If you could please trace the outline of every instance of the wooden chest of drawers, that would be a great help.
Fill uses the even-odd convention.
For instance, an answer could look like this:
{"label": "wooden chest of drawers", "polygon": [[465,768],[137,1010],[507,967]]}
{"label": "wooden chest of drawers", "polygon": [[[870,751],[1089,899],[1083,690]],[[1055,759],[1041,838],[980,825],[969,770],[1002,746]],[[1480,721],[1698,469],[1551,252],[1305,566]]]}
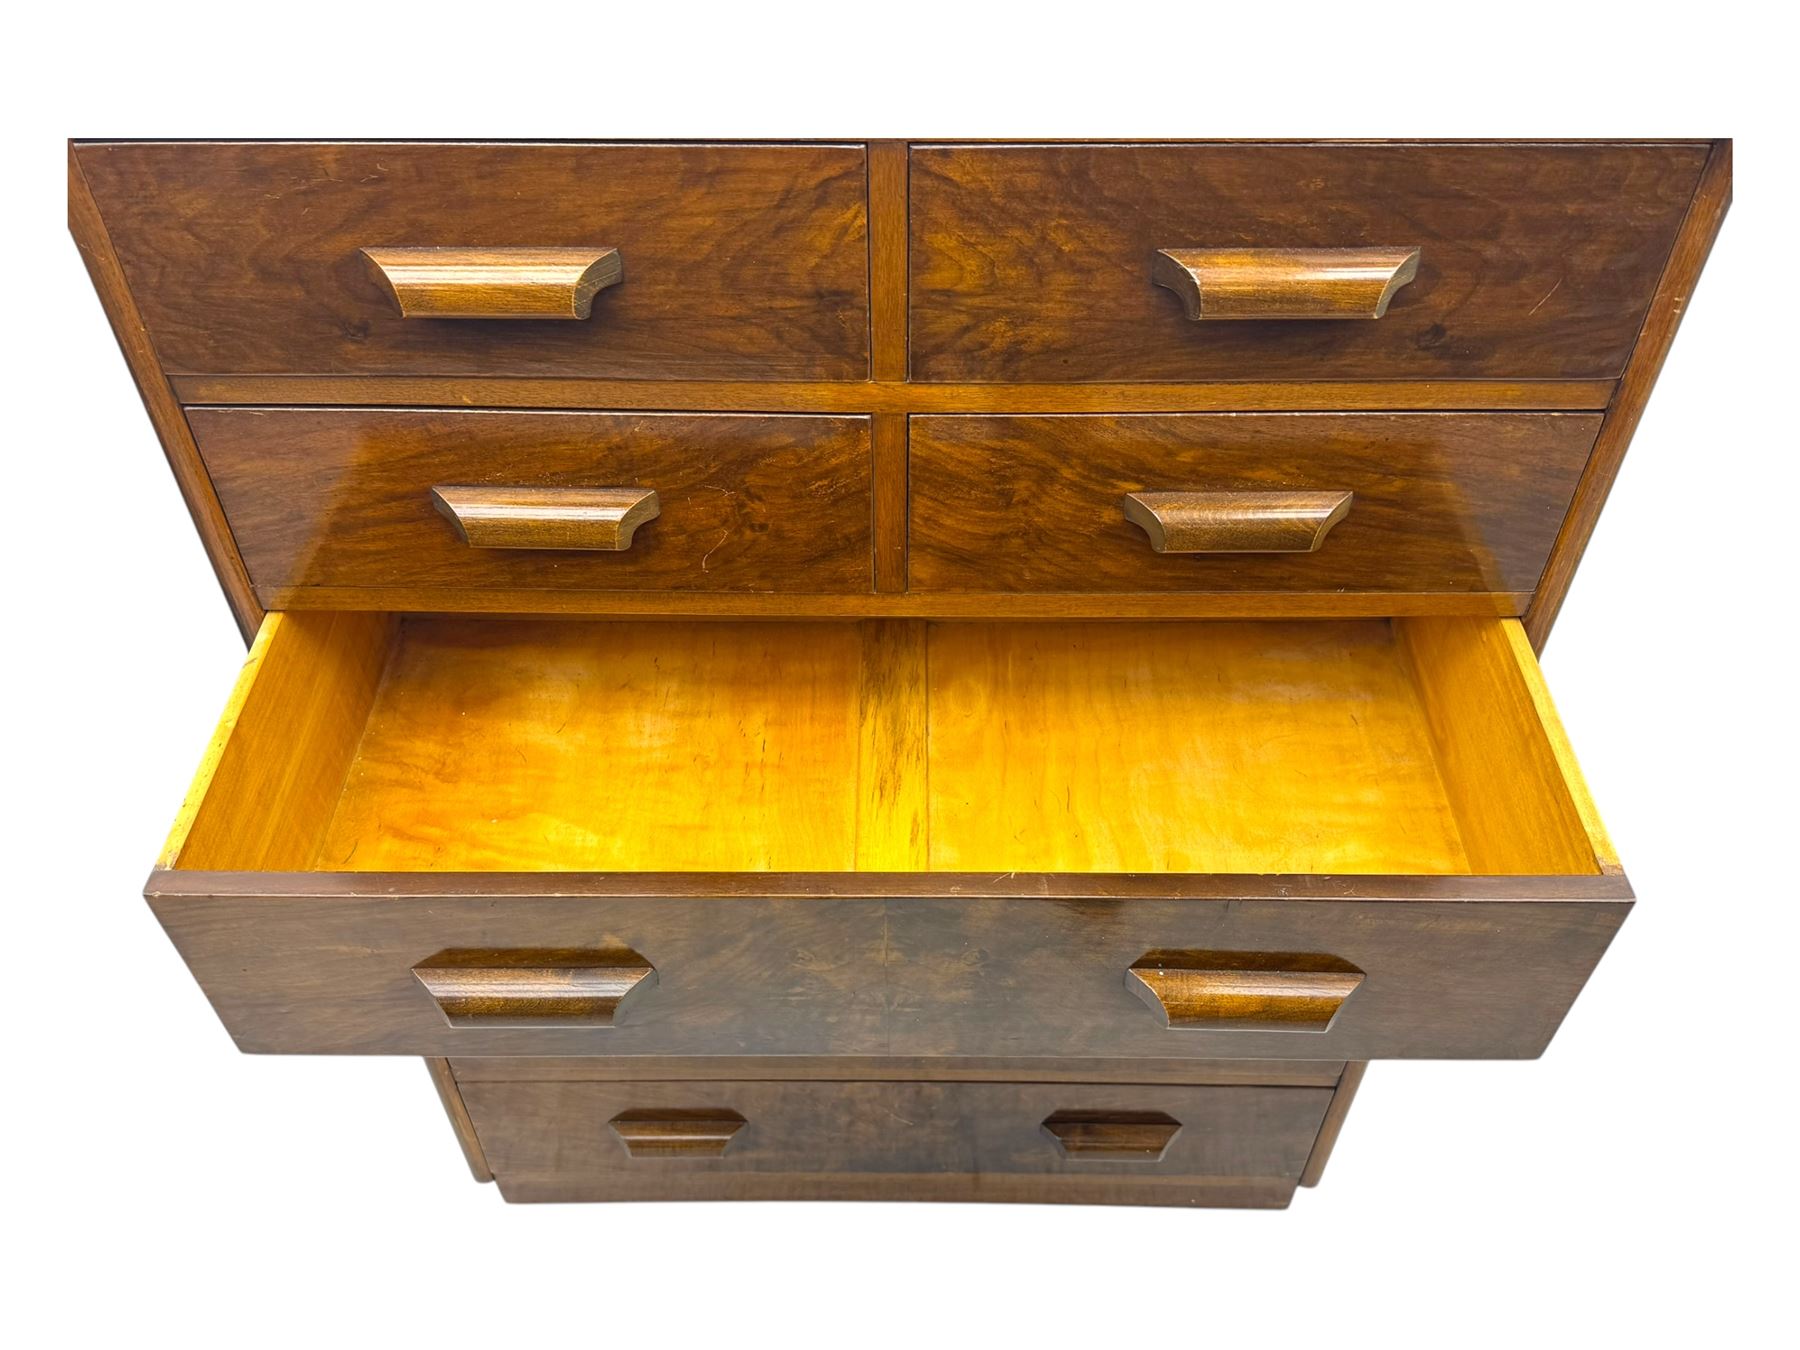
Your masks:
{"label": "wooden chest of drawers", "polygon": [[1319,1176],[1369,1059],[1541,1054],[1633,902],[1535,662],[1729,201],[1730,143],[636,144],[72,144],[70,223],[252,653],[146,894],[243,1050],[425,1056],[475,1172],[513,1199],[921,1198],[1278,1206]]}

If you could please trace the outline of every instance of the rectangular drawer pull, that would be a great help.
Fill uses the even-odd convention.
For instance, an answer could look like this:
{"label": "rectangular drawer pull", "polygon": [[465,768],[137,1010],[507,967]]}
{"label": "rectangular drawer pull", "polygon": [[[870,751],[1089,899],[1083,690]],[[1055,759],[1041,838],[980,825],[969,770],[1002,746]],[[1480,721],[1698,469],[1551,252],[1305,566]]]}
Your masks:
{"label": "rectangular drawer pull", "polygon": [[1187,952],[1157,950],[1144,954],[1126,973],[1127,984],[1148,1006],[1164,1014],[1171,1029],[1219,1029],[1326,1032],[1341,1007],[1365,978],[1362,971],[1334,956],[1306,953]]}
{"label": "rectangular drawer pull", "polygon": [[613,1027],[622,1003],[638,989],[655,986],[655,969],[638,954],[627,949],[592,951],[530,949],[498,951],[446,950],[414,966],[411,972],[432,996],[449,1026],[471,1028]]}
{"label": "rectangular drawer pull", "polygon": [[622,260],[617,249],[609,247],[466,248],[462,247],[395,247],[361,249],[373,272],[392,297],[402,318],[545,320],[588,319],[595,293],[622,280]]}
{"label": "rectangular drawer pull", "polygon": [[606,551],[624,551],[630,547],[637,527],[660,515],[660,498],[654,489],[609,487],[595,488],[547,488],[475,486],[439,486],[432,489],[433,502],[439,512],[452,522],[463,541],[473,548]]}
{"label": "rectangular drawer pull", "polygon": [[1330,320],[1382,318],[1395,292],[1415,278],[1421,254],[1417,247],[1356,247],[1313,249],[1159,249],[1152,263],[1152,281],[1177,293],[1189,320]]}
{"label": "rectangular drawer pull", "polygon": [[629,1110],[613,1118],[610,1125],[631,1157],[716,1157],[724,1155],[736,1135],[746,1124],[745,1118],[733,1110],[660,1111]]}
{"label": "rectangular drawer pull", "polygon": [[1145,531],[1155,553],[1301,553],[1317,551],[1328,532],[1348,514],[1355,496],[1350,491],[1146,491],[1127,494],[1121,501],[1125,517]]}
{"label": "rectangular drawer pull", "polygon": [[1055,1139],[1065,1157],[1078,1160],[1155,1162],[1160,1160],[1181,1128],[1180,1122],[1163,1112],[1125,1112],[1057,1111],[1042,1122],[1042,1129]]}

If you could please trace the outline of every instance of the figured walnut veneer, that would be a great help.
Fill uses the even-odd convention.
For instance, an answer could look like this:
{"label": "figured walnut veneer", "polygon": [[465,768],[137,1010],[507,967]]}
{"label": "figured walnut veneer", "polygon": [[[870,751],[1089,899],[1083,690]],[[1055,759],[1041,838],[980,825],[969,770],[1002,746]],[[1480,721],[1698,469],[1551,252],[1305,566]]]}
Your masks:
{"label": "figured walnut veneer", "polygon": [[1731,197],[1729,141],[870,144],[81,142],[70,145],[70,224],[252,651],[145,894],[235,1041],[249,1052],[423,1054],[473,1173],[515,1200],[911,1198],[1278,1206],[1320,1176],[1369,1059],[1541,1054],[1634,903],[1535,661]]}

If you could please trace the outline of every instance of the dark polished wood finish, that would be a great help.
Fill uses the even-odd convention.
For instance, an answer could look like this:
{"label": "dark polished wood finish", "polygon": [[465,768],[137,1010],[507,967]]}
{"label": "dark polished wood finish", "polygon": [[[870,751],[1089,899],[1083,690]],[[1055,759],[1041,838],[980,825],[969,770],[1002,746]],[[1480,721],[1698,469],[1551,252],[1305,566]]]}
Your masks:
{"label": "dark polished wood finish", "polygon": [[[1307,144],[914,146],[911,161],[911,371],[914,379],[959,381],[1466,378],[1614,378],[1620,374],[1708,153],[1704,142],[1638,144]],[[1150,278],[1158,249],[1241,246],[1270,249],[1401,244],[1421,249],[1418,275],[1376,323],[1191,323],[1177,298]]]}
{"label": "dark polished wood finish", "polygon": [[[870,430],[864,418],[367,410],[193,409],[189,421],[263,601],[275,607],[286,590],[313,587],[416,587],[429,592],[419,608],[432,608],[435,590],[644,590],[835,593],[871,591]],[[661,512],[619,552],[471,549],[436,509],[432,489],[446,483],[511,488],[634,488],[655,490]]]}
{"label": "dark polished wood finish", "polygon": [[[911,585],[915,591],[1326,592],[1528,592],[1535,586],[1601,421],[1586,414],[1457,415],[1192,415],[1183,416],[917,417],[911,426]],[[1157,552],[1120,507],[1121,497],[1146,490],[1209,493],[1292,491],[1354,493],[1354,505],[1314,553],[1249,552],[1180,556]]]}
{"label": "dark polished wood finish", "polygon": [[[1039,1202],[1108,1200],[1154,1204],[1287,1203],[1320,1130],[1332,1093],[1322,1088],[912,1082],[728,1081],[660,1082],[464,1082],[462,1089],[503,1195],[513,1201],[772,1198],[1004,1199]],[[643,1147],[646,1137],[679,1139],[686,1147]],[[1163,1140],[1155,1156],[1144,1156],[1152,1132]]]}
{"label": "dark polished wood finish", "polygon": [[[239,1046],[248,1052],[446,1055],[864,1055],[1319,1059],[1533,1057],[1541,1053],[1632,904],[1623,877],[1286,877],[879,874],[313,874],[158,871],[146,888],[153,908]],[[630,947],[657,968],[658,982],[607,1028],[453,1028],[411,971],[421,959],[447,948],[577,948],[598,933]],[[1369,976],[1324,1032],[1175,1028],[1137,997],[1131,968],[1155,949],[1328,953]]]}
{"label": "dark polished wood finish", "polygon": [[597,950],[538,950],[509,948],[501,950],[445,950],[413,966],[413,974],[435,1001],[448,1026],[470,1028],[528,1028],[611,1027],[633,994],[656,985],[655,969],[638,954],[627,949]]}
{"label": "dark polished wood finish", "polygon": [[590,316],[595,295],[623,279],[623,263],[617,249],[603,247],[551,248],[461,248],[440,245],[417,248],[366,248],[361,251],[403,318],[426,319],[584,320]]}
{"label": "dark polished wood finish", "polygon": [[[1522,1057],[1541,1053],[1633,903],[1531,657],[1555,618],[1731,198],[1729,141],[943,144],[71,142],[69,223],[239,625],[257,643],[146,895],[235,1039],[250,1052],[423,1054],[472,1173],[513,1200],[918,1199],[1277,1207],[1321,1177],[1370,1057]],[[1321,619],[1269,645],[1182,620]],[[517,624],[530,615],[819,621],[783,624]],[[1388,860],[1345,876],[1319,843]],[[1204,765],[1225,766],[1231,793],[1191,791]],[[1175,553],[1185,542],[1316,552]]]}
{"label": "dark polished wood finish", "polygon": [[174,376],[170,383],[185,404],[329,406],[445,406],[816,413],[1097,413],[1217,411],[1573,411],[1605,409],[1614,391],[1612,380],[1458,381],[1225,381],[1098,386],[1091,384],[922,384],[903,381],[839,382],[592,380],[573,378],[452,379],[394,376],[227,376]]}
{"label": "dark polished wood finish", "polygon": [[1627,366],[1609,408],[1596,446],[1524,623],[1536,649],[1542,650],[1646,406],[1651,392],[1730,205],[1732,192],[1732,142],[1715,142]]}
{"label": "dark polished wood finish", "polygon": [[1194,321],[1262,321],[1373,320],[1383,318],[1395,292],[1416,278],[1420,254],[1418,248],[1324,248],[1243,249],[1235,248],[1159,249],[1152,263],[1152,280],[1176,293],[1188,318]]}
{"label": "dark polished wood finish", "polygon": [[660,498],[655,489],[587,487],[563,488],[438,485],[431,490],[434,505],[470,547],[533,550],[622,551],[629,548],[638,526],[660,515]]}
{"label": "dark polished wood finish", "polygon": [[[493,144],[459,143],[95,143],[75,149],[158,351],[169,373],[499,375],[672,379],[859,379],[868,376],[869,322],[864,148],[859,145]],[[624,275],[583,323],[404,319],[362,255],[364,247],[612,247],[624,261]]]}
{"label": "dark polished wood finish", "polygon": [[68,169],[69,226],[213,568],[246,644],[255,634],[265,613],[253,593],[251,583],[179,405],[114,250],[112,242],[71,146]]}

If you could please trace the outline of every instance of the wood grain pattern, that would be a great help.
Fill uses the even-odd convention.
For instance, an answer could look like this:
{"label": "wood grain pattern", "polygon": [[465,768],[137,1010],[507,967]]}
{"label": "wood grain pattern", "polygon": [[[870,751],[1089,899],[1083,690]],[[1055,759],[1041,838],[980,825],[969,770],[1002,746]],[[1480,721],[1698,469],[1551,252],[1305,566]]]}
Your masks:
{"label": "wood grain pattern", "polygon": [[68,224],[208,557],[246,643],[255,636],[263,616],[222,509],[123,272],[109,236],[78,163],[71,143],[68,160]]}
{"label": "wood grain pattern", "polygon": [[908,145],[901,140],[877,140],[868,144],[869,251],[872,377],[884,381],[906,381],[908,374],[907,337],[907,299]]}
{"label": "wood grain pattern", "polygon": [[872,449],[874,561],[875,590],[886,595],[906,591],[908,564],[909,506],[908,418],[899,414],[875,414],[871,419]]}
{"label": "wood grain pattern", "polygon": [[[420,588],[428,610],[438,589],[615,590],[866,593],[871,589],[870,435],[867,418],[365,410],[193,409],[189,419],[260,594],[270,605],[283,604],[291,587],[382,587]],[[472,551],[435,509],[431,489],[442,484],[535,489],[637,488],[657,492],[661,517],[624,552]]]}
{"label": "wood grain pattern", "polygon": [[[1600,425],[1588,414],[1192,414],[1163,416],[933,416],[912,418],[910,574],[914,591],[1226,592],[1528,592],[1536,584]],[[1202,492],[1353,491],[1356,505],[1318,554],[1156,555],[1117,505],[1126,494],[1148,490]]]}
{"label": "wood grain pattern", "polygon": [[[1125,1192],[1137,1203],[1203,1203],[1195,1187],[1220,1180],[1284,1197],[1297,1179],[1330,1099],[1328,1089],[1280,1087],[1204,1087],[943,1083],[722,1083],[471,1083],[467,1095],[504,1196],[510,1199],[639,1199],[819,1195],[821,1183],[884,1180],[889,1196],[905,1195],[908,1180],[937,1183],[916,1198],[951,1199],[953,1179],[966,1194],[994,1182],[1034,1180],[1005,1198],[1094,1198],[1069,1185],[1104,1178],[1160,1181]],[[647,1165],[602,1126],[622,1116],[741,1120],[723,1153],[664,1154]],[[1178,1126],[1155,1157],[1131,1151],[1063,1147],[1043,1126],[1047,1118],[1165,1118]]]}
{"label": "wood grain pattern", "polygon": [[1302,1032],[1326,1032],[1346,1001],[1364,981],[1364,973],[1334,957],[1308,953],[1262,953],[1157,951],[1144,954],[1127,972],[1133,991],[1173,1029],[1232,1028]]}
{"label": "wood grain pattern", "polygon": [[1713,141],[1706,165],[1656,290],[1584,475],[1524,622],[1534,648],[1542,651],[1626,453],[1731,202],[1732,190],[1732,142]]}
{"label": "wood grain pattern", "polygon": [[1317,552],[1327,533],[1347,515],[1354,502],[1353,492],[1325,491],[1223,492],[1164,491],[1127,493],[1120,504],[1127,520],[1145,531],[1152,551],[1159,553]]}
{"label": "wood grain pattern", "polygon": [[[911,367],[914,379],[960,381],[1438,378],[1613,378],[1620,374],[1707,153],[1705,144],[1362,144],[914,146],[911,159]],[[1148,281],[1151,259],[1165,247],[1323,248],[1401,243],[1422,248],[1420,271],[1379,323],[1190,324],[1174,297]]]}
{"label": "wood grain pattern", "polygon": [[1473,871],[1496,874],[1620,868],[1518,622],[1448,619],[1429,623],[1396,622],[1397,635],[1413,672],[1447,794]]}
{"label": "wood grain pattern", "polygon": [[944,871],[1263,873],[1459,873],[1469,871],[1416,689],[1386,623],[1174,624],[1116,622],[1078,625],[947,624],[934,629],[929,659],[931,866]]}
{"label": "wood grain pattern", "polygon": [[1066,1157],[1087,1160],[1159,1162],[1183,1124],[1165,1112],[1081,1111],[1058,1110],[1044,1120],[1041,1128],[1055,1140]]}
{"label": "wood grain pattern", "polygon": [[860,735],[857,768],[858,785],[854,861],[857,871],[921,871],[929,866],[928,723],[927,686],[928,645],[926,624],[915,620],[885,620],[861,624],[862,645],[858,708]]}
{"label": "wood grain pattern", "polygon": [[434,246],[370,248],[361,251],[403,318],[438,319],[586,320],[590,315],[595,294],[623,279],[623,265],[617,248],[464,248]]}
{"label": "wood grain pattern", "polygon": [[170,382],[183,403],[199,405],[466,406],[878,414],[969,412],[1027,413],[1237,411],[1604,410],[1614,389],[1614,381],[1227,381],[1112,385],[1040,383],[1002,384],[957,383],[596,380],[565,378],[440,379],[387,376],[227,376],[176,376]]}
{"label": "wood grain pattern", "polygon": [[[191,811],[220,824],[168,852],[185,865],[377,870],[884,870],[1232,873],[1580,873],[1615,865],[1521,638],[1493,621],[1420,622],[1401,643],[1388,623],[1102,624],[657,624],[407,619],[390,647],[382,619],[308,614],[270,623],[271,667],[253,670],[239,699],[256,718],[228,709],[213,756],[291,785],[302,759],[311,790],[266,822],[267,800],[201,775]],[[271,828],[289,839],[276,862],[230,848]],[[307,699],[332,711],[322,749]],[[338,680],[305,681],[310,665],[352,672]],[[1480,858],[1467,853],[1463,830],[1475,831]]]}
{"label": "wood grain pattern", "polygon": [[1421,254],[1417,247],[1415,248],[1250,249],[1232,248],[1159,249],[1152,262],[1151,279],[1179,296],[1190,321],[1247,320],[1371,320],[1383,318],[1395,292],[1415,279]]}
{"label": "wood grain pattern", "polygon": [[[78,144],[75,148],[158,352],[170,373],[508,375],[675,379],[861,379],[868,375],[869,327],[865,162],[860,145],[785,145],[143,142]],[[401,318],[358,251],[381,246],[589,247],[597,242],[618,249],[630,270],[584,323],[435,323]]]}
{"label": "wood grain pattern", "polygon": [[541,950],[512,948],[496,951],[462,949],[442,951],[413,966],[413,974],[437,1004],[449,1026],[470,1028],[609,1027],[619,1022],[632,995],[656,984],[656,970],[637,953],[623,948]]}
{"label": "wood grain pattern", "polygon": [[1591,872],[1617,866],[1517,626],[1475,620],[1387,623],[1128,624],[653,624],[409,619],[394,640],[382,616],[293,614],[268,623],[164,856],[184,866],[377,870],[870,870],[1315,873]]}
{"label": "wood grain pattern", "polygon": [[526,488],[486,485],[437,485],[430,490],[434,505],[453,525],[469,547],[484,548],[619,551],[629,548],[638,526],[660,515],[660,497],[653,488]]}
{"label": "wood grain pattern", "polygon": [[[247,1052],[435,1055],[904,1057],[1194,1059],[1529,1058],[1541,1054],[1632,904],[1623,877],[1238,876],[1005,873],[666,874],[159,872],[147,884],[151,906],[238,1045]],[[450,1028],[410,970],[425,955],[451,948],[580,946],[604,939],[642,953],[660,977],[622,1026],[533,1030]],[[1326,1033],[1169,1029],[1147,1012],[1122,975],[1145,952],[1155,949],[1331,953],[1368,974]]]}
{"label": "wood grain pattern", "polygon": [[901,797],[871,816],[876,767],[865,793],[858,769],[866,729],[861,701],[865,643],[855,626],[805,624],[585,625],[408,620],[312,867],[360,871],[513,869],[750,871],[853,869],[860,838],[875,858],[907,847]]}
{"label": "wood grain pattern", "polygon": [[272,614],[266,618],[164,849],[164,863],[195,867],[234,865],[277,869],[310,867],[320,844],[320,829],[341,792],[393,644],[394,620],[383,614]]}
{"label": "wood grain pattern", "polygon": [[622,1111],[609,1124],[631,1158],[718,1158],[726,1154],[733,1139],[746,1123],[742,1116],[732,1111],[663,1109]]}

